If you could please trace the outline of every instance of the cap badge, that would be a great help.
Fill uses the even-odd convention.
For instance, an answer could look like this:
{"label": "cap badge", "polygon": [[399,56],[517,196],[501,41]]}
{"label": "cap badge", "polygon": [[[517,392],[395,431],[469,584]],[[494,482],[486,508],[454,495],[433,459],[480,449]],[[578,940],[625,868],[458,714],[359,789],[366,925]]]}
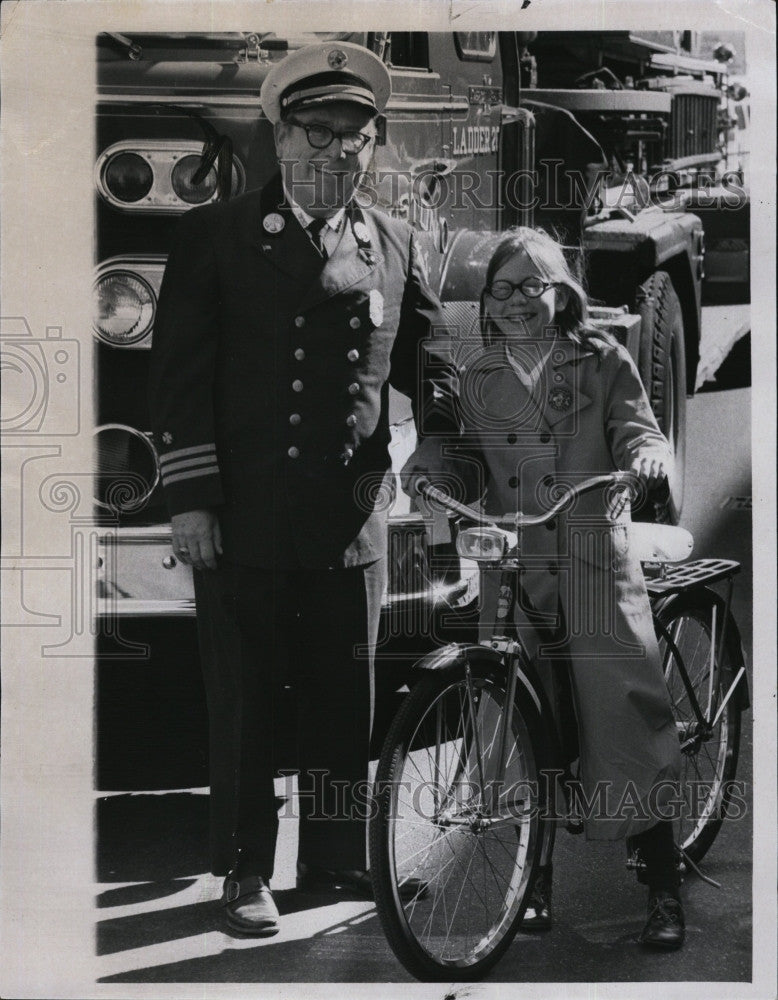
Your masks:
{"label": "cap badge", "polygon": [[369,293],[369,316],[372,323],[377,327],[381,325],[383,321],[384,310],[383,309],[384,301],[382,293],[377,289],[371,289]]}
{"label": "cap badge", "polygon": [[555,410],[562,411],[569,409],[572,404],[573,398],[572,394],[569,390],[560,388],[550,392],[548,398],[550,406]]}
{"label": "cap badge", "polygon": [[334,70],[339,70],[345,67],[348,62],[348,55],[342,50],[338,49],[334,49],[329,52],[327,60],[330,68]]}
{"label": "cap badge", "polygon": [[263,227],[265,231],[271,234],[276,234],[281,232],[285,226],[285,220],[279,213],[271,213],[263,218]]}

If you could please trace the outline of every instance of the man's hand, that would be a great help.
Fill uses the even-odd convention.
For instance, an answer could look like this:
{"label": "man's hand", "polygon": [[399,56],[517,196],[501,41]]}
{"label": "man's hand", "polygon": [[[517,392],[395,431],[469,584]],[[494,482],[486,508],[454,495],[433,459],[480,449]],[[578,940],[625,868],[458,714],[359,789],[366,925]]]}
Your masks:
{"label": "man's hand", "polygon": [[221,530],[216,515],[210,510],[196,510],[174,515],[171,520],[172,532],[172,545],[174,553],[180,561],[201,570],[206,568],[217,569],[217,556],[222,554]]}

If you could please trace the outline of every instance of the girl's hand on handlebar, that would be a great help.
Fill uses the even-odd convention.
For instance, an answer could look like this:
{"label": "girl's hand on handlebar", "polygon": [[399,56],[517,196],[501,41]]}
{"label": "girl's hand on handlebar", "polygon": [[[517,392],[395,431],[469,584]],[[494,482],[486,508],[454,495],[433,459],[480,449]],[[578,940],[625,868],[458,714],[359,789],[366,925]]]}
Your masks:
{"label": "girl's hand on handlebar", "polygon": [[423,487],[430,485],[429,478],[425,473],[416,470],[408,471],[403,470],[400,475],[400,484],[403,490],[410,498],[414,499],[423,493]]}
{"label": "girl's hand on handlebar", "polygon": [[630,469],[637,477],[640,483],[646,491],[648,496],[654,499],[667,499],[670,493],[668,471],[662,457],[655,455],[645,454],[636,456],[633,461]]}

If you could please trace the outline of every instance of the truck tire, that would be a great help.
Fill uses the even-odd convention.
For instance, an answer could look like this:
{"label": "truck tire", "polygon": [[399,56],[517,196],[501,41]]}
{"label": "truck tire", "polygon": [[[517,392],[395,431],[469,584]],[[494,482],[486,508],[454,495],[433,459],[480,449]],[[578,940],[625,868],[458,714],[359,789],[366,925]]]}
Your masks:
{"label": "truck tire", "polygon": [[652,409],[660,428],[674,448],[675,466],[674,503],[656,511],[654,519],[666,522],[676,522],[680,513],[683,497],[686,424],[686,370],[683,315],[680,302],[667,272],[658,270],[638,288],[637,301],[641,322],[639,369]]}

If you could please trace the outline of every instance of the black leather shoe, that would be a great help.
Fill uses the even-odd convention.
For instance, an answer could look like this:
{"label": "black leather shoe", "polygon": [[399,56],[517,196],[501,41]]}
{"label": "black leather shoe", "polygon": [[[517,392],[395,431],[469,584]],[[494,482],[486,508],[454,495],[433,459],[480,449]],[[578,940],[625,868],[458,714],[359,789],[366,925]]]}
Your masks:
{"label": "black leather shoe", "polygon": [[543,931],[551,929],[553,923],[552,908],[552,865],[538,867],[535,881],[521,925],[521,931]]}
{"label": "black leather shoe", "polygon": [[650,894],[648,904],[648,918],[639,938],[640,943],[648,947],[670,950],[680,948],[685,940],[685,922],[682,902],[668,892],[658,892]]}
{"label": "black leather shoe", "polygon": [[[358,869],[330,869],[319,866],[310,866],[300,862],[297,866],[296,886],[299,891],[308,892],[337,891],[347,891],[371,900],[375,899],[369,871]],[[426,883],[418,879],[410,878],[400,886],[399,892],[401,899],[406,900],[423,896],[427,888]]]}
{"label": "black leather shoe", "polygon": [[373,898],[372,886],[368,870],[350,869],[330,869],[319,866],[311,866],[298,862],[297,869],[296,886],[298,890],[306,892],[331,891],[335,890],[352,892],[369,899]]}
{"label": "black leather shoe", "polygon": [[279,913],[269,887],[261,876],[247,876],[239,880],[229,874],[224,883],[224,891],[222,899],[226,914],[226,921],[231,928],[242,933],[257,936],[271,936],[279,932]]}

